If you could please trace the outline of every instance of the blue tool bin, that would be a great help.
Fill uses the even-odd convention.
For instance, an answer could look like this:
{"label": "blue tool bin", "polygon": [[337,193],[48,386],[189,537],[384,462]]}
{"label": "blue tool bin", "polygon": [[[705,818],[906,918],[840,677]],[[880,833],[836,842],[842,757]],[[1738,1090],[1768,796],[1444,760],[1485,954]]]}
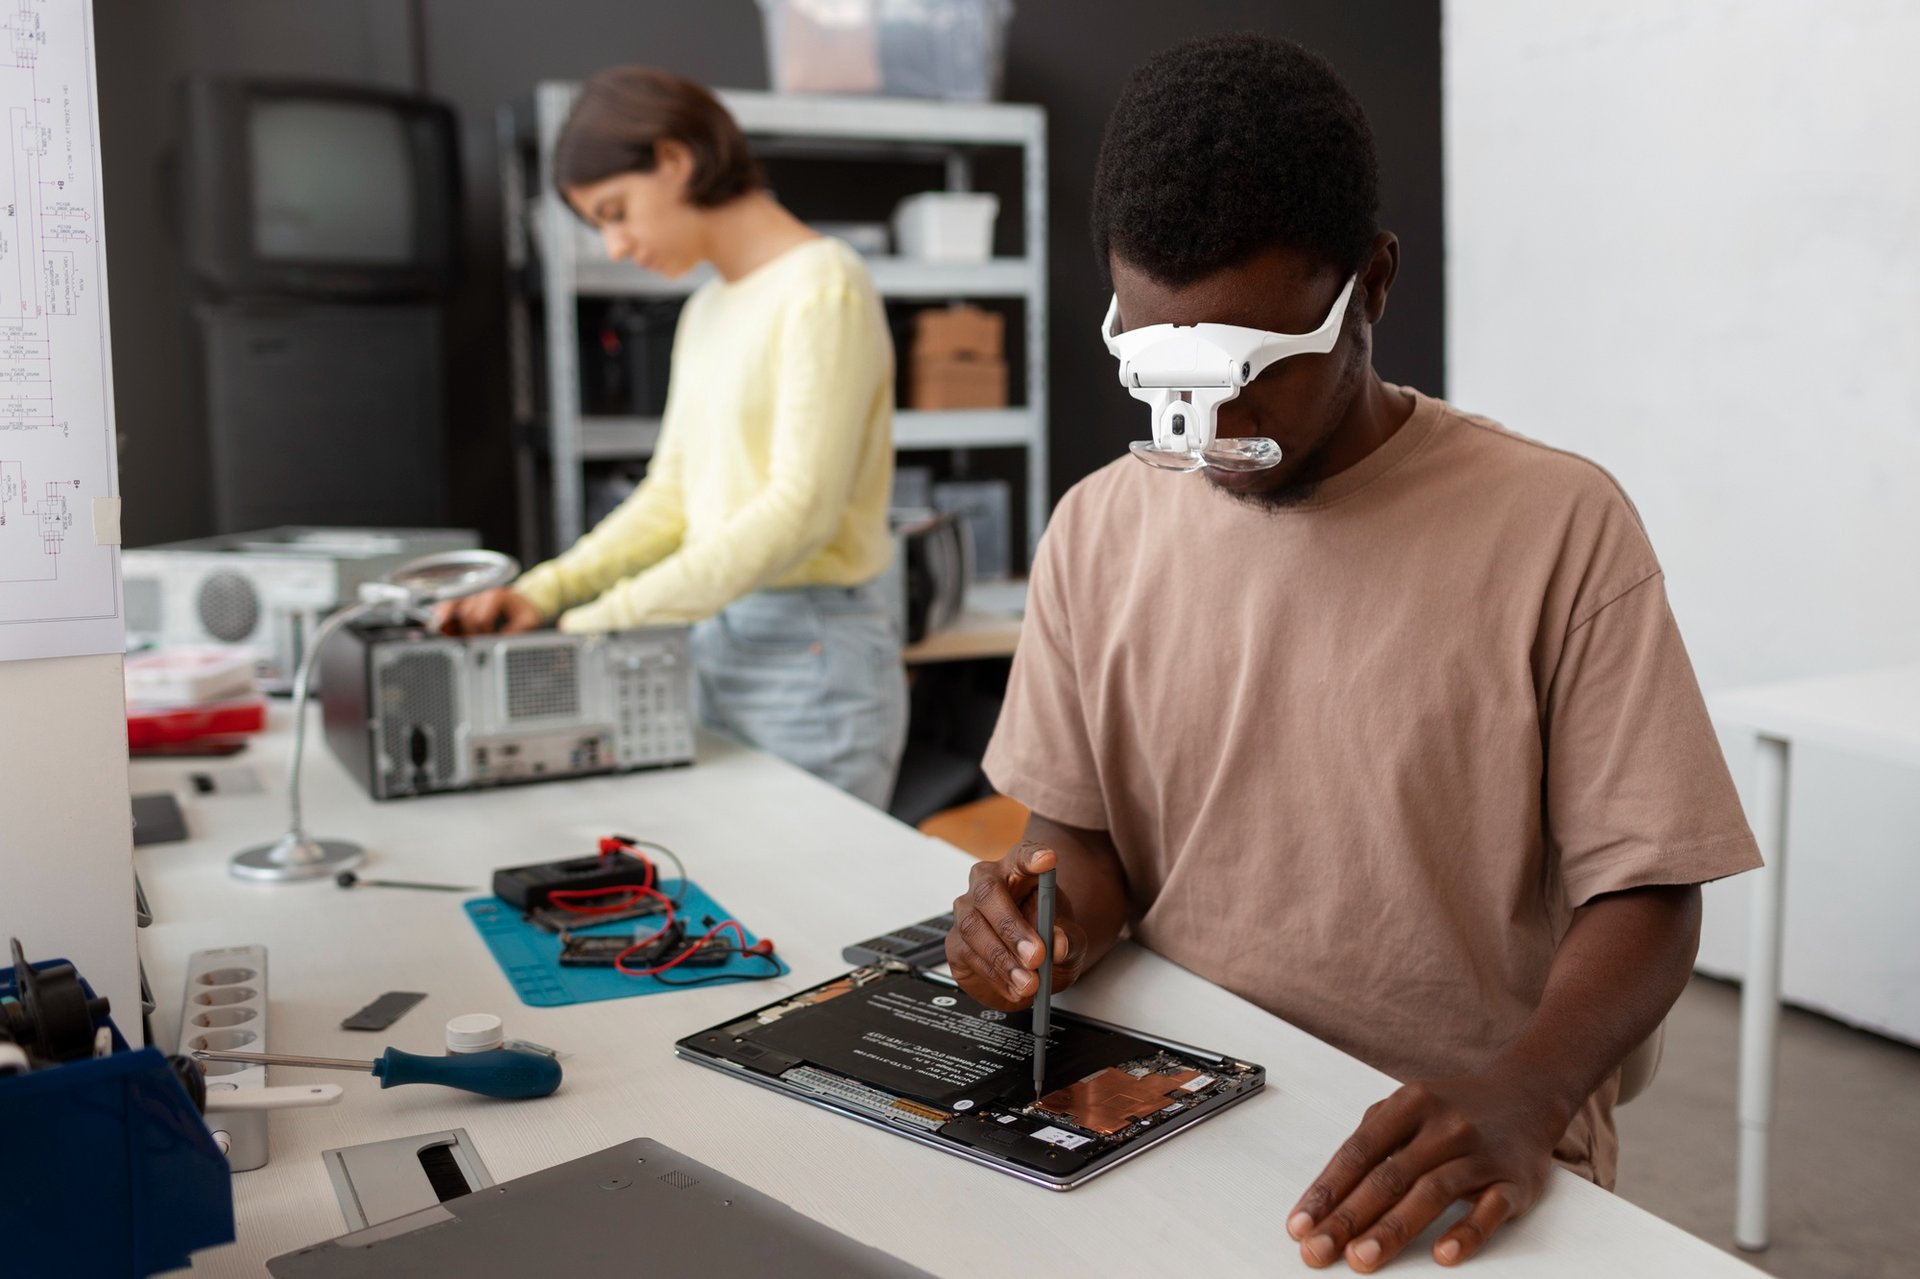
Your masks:
{"label": "blue tool bin", "polygon": [[[152,1047],[133,1051],[109,1019],[112,1054],[0,1079],[0,1270],[11,1279],[67,1279],[146,1275],[188,1265],[190,1252],[235,1239],[230,1171],[195,1107],[164,1056]],[[16,995],[14,968],[0,968],[0,999]],[[52,960],[31,965],[37,971],[66,961]]]}

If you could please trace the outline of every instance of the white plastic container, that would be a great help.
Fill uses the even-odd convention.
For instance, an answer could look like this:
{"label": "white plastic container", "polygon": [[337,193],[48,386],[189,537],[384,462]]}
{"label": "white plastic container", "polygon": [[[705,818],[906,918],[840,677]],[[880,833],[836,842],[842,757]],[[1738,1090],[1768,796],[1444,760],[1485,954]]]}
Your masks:
{"label": "white plastic container", "polygon": [[445,1030],[446,1051],[451,1054],[476,1053],[499,1049],[505,1045],[503,1021],[498,1015],[476,1013],[457,1016],[447,1022]]}
{"label": "white plastic container", "polygon": [[885,256],[890,251],[890,228],[883,222],[830,222],[816,221],[809,223],[810,228],[820,234],[841,240],[862,256]]}
{"label": "white plastic container", "polygon": [[927,192],[904,199],[896,208],[893,218],[896,248],[901,257],[929,261],[956,262],[985,262],[991,258],[994,226],[999,204],[997,196],[987,193]]}
{"label": "white plastic container", "polygon": [[256,691],[255,665],[252,653],[242,648],[215,646],[179,646],[128,655],[124,663],[127,702],[144,706],[174,706],[198,704],[251,695]]}
{"label": "white plastic container", "polygon": [[1006,30],[1012,11],[1012,0],[760,0],[771,83],[779,93],[871,94],[969,101],[990,101],[999,95],[1005,58]]}

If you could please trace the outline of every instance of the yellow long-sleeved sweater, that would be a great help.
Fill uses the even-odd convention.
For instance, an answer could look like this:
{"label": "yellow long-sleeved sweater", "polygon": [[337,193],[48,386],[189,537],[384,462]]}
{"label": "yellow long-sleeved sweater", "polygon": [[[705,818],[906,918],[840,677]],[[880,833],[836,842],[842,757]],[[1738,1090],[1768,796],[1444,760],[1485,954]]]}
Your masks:
{"label": "yellow long-sleeved sweater", "polygon": [[840,241],[824,238],[799,245],[733,282],[711,281],[690,296],[676,330],[663,426],[646,478],[631,496],[567,552],[526,572],[515,587],[565,631],[578,633],[702,619],[761,587],[862,584],[881,573],[892,554],[887,515],[892,473],[893,350],[882,306],[858,255]]}

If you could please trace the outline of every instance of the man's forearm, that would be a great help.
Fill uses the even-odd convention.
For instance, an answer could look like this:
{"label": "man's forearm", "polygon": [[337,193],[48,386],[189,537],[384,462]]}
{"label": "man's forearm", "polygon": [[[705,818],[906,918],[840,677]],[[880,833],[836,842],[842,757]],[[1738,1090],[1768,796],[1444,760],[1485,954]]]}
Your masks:
{"label": "man's forearm", "polygon": [[1370,1273],[1394,1257],[1460,1198],[1473,1204],[1433,1245],[1433,1258],[1449,1266],[1474,1255],[1505,1222],[1536,1203],[1551,1174],[1551,1152],[1580,1106],[1620,1062],[1659,1025],[1686,982],[1698,941],[1700,906],[1697,886],[1636,889],[1600,897],[1579,911],[1554,956],[1538,1009],[1516,1036],[1485,1069],[1449,1078],[1411,1082],[1368,1111],[1357,1129],[1300,1198],[1286,1224],[1309,1266],[1326,1267],[1344,1254],[1354,1270]]}
{"label": "man's forearm", "polygon": [[1698,946],[1701,910],[1698,885],[1641,888],[1599,897],[1580,910],[1556,952],[1539,1007],[1520,1032],[1498,1055],[1490,1070],[1560,1106],[1569,1119],[1629,1053],[1656,1030],[1687,983]]}

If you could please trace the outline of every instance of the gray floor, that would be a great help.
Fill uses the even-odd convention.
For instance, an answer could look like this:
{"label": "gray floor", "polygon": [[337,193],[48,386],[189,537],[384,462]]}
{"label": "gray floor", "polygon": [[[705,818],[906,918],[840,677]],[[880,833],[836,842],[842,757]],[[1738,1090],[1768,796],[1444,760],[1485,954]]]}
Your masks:
{"label": "gray floor", "polygon": [[[1774,1275],[1860,1279],[1909,1279],[1920,1274],[1920,1050],[1789,1009],[1783,1019],[1771,1188],[1772,1248],[1760,1255],[1738,1254]],[[1701,1238],[1731,1250],[1738,1031],[1738,988],[1696,977],[1670,1016],[1664,1064],[1649,1091],[1617,1114],[1622,1150],[1617,1190],[1621,1195]]]}

